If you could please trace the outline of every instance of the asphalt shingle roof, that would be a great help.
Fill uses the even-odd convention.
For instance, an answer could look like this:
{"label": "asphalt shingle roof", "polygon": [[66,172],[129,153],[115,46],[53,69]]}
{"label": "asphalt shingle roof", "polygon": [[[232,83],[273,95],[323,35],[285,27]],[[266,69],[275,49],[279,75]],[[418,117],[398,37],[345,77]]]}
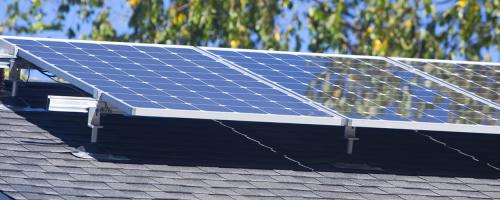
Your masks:
{"label": "asphalt shingle roof", "polygon": [[[129,161],[88,160],[75,157],[71,152],[80,145],[90,140],[90,129],[86,127],[86,114],[71,113],[11,111],[0,104],[0,191],[15,199],[250,199],[500,199],[500,172],[487,165],[486,161],[495,167],[500,164],[499,136],[492,135],[439,133],[425,132],[435,138],[446,141],[450,145],[476,156],[478,162],[412,131],[377,129],[358,129],[361,140],[355,144],[355,157],[345,157],[345,142],[341,128],[336,127],[234,122],[223,122],[273,148],[279,153],[274,153],[210,120],[196,120],[129,117],[110,115],[104,116],[102,120],[105,127],[99,131],[99,145],[114,155],[126,156]],[[31,106],[44,106],[47,93],[75,95],[70,89],[49,84],[33,84],[21,90],[20,96]],[[284,158],[284,154],[313,169],[310,171]],[[3,102],[13,102],[5,98]]]}

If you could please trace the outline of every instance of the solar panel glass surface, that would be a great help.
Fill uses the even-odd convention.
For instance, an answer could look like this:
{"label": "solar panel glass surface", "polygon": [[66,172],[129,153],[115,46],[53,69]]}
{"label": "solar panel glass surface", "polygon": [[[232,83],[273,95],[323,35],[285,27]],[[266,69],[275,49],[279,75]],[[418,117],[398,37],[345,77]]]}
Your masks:
{"label": "solar panel glass surface", "polygon": [[346,57],[338,57],[314,54],[300,54],[273,52],[234,50],[224,50],[207,48],[210,52],[223,58],[281,86],[330,108],[352,119],[363,119],[391,121],[445,123],[475,125],[500,125],[499,111],[491,107],[425,78],[403,69],[388,62],[383,59]]}
{"label": "solar panel glass surface", "polygon": [[397,59],[399,61],[416,68],[430,75],[434,76],[459,87],[498,104],[500,104],[500,65],[495,65],[486,63],[482,64],[469,63],[465,62],[454,62],[456,63],[449,62],[417,60]]}
{"label": "solar panel glass surface", "polygon": [[331,115],[318,109],[245,74],[213,59],[203,54],[191,47],[182,47],[147,45],[107,43],[82,42],[5,38],[8,42],[13,43],[23,51],[57,68],[56,74],[66,74],[75,81],[81,82],[110,96],[127,106],[137,108],[204,111],[277,115],[331,117]]}

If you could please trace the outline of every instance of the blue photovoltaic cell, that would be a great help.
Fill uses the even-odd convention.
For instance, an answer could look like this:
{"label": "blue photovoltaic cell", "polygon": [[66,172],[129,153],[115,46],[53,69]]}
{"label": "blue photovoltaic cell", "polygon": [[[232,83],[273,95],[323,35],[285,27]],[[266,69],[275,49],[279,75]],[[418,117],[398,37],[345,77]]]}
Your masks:
{"label": "blue photovoltaic cell", "polygon": [[206,56],[191,48],[152,46],[125,44],[103,44],[79,42],[68,42],[41,40],[14,39],[8,38],[7,41],[51,64],[70,75],[133,107],[140,108],[148,108],[209,111],[247,113],[304,116],[330,116],[330,115],[292,97]]}
{"label": "blue photovoltaic cell", "polygon": [[415,74],[380,59],[370,59],[324,56],[316,56],[300,54],[289,54],[273,52],[258,52],[223,50],[210,49],[210,52],[221,57],[289,90],[322,104],[352,119],[391,120],[395,121],[447,123],[462,124],[500,125],[499,111],[491,107]]}
{"label": "blue photovoltaic cell", "polygon": [[442,79],[461,88],[469,91],[494,102],[500,105],[500,65],[490,65],[486,63],[482,64],[454,63],[441,62],[437,61],[430,62],[414,60],[397,60],[416,68],[428,74]]}

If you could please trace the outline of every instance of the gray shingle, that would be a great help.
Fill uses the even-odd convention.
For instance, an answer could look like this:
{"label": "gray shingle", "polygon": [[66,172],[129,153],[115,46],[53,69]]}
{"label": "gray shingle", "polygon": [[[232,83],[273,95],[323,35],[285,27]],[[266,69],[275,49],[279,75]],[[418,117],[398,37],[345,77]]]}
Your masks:
{"label": "gray shingle", "polygon": [[463,197],[449,197],[450,199],[455,200],[479,200],[477,198],[473,198]]}
{"label": "gray shingle", "polygon": [[[82,166],[59,166],[58,168],[59,172],[62,172],[70,174],[74,174],[87,175],[88,173],[87,171],[83,170]],[[106,174],[104,175],[108,175],[110,174]]]}
{"label": "gray shingle", "polygon": [[395,186],[395,187],[408,188],[428,189],[435,189],[435,187],[427,183],[423,182],[417,182],[399,181],[394,181],[388,180],[387,182]]}
{"label": "gray shingle", "polygon": [[491,185],[475,184],[468,184],[466,185],[474,189],[481,191],[487,191],[489,192],[500,191],[500,185]]}
{"label": "gray shingle", "polygon": [[356,193],[351,193],[333,192],[329,192],[315,191],[314,193],[322,197],[336,199],[349,199],[358,200],[367,199]]}
{"label": "gray shingle", "polygon": [[6,177],[17,178],[28,178],[28,176],[21,171],[17,170],[3,170],[1,171],[0,172],[0,176]]}
{"label": "gray shingle", "polygon": [[[156,183],[158,182],[154,181],[152,177],[144,177],[126,176],[104,176],[100,175],[101,179],[99,180],[104,180],[109,179],[109,180],[105,182],[110,182],[114,181],[116,182],[131,183]],[[96,175],[92,175],[94,176],[89,176],[92,177],[96,177]]]}
{"label": "gray shingle", "polygon": [[268,175],[258,175],[248,174],[246,175],[241,175],[243,176],[247,179],[244,180],[259,181],[272,182],[276,182],[276,180],[270,177],[272,176]]}
{"label": "gray shingle", "polygon": [[22,171],[29,172],[44,172],[44,171],[40,166],[29,164],[16,164],[15,167],[20,170]]}
{"label": "gray shingle", "polygon": [[47,173],[50,177],[50,179],[61,180],[73,181],[76,180],[76,179],[68,174],[62,172],[60,173]]}
{"label": "gray shingle", "polygon": [[400,197],[406,200],[432,200],[437,199],[436,196],[431,197],[427,196],[411,195],[400,195]]}
{"label": "gray shingle", "polygon": [[317,198],[320,197],[316,194],[310,191],[297,190],[281,189],[270,189],[269,191],[277,195],[277,196],[286,197],[304,197],[313,198]]}
{"label": "gray shingle", "polygon": [[172,185],[188,186],[207,187],[209,185],[200,180],[182,179],[163,178],[152,178],[158,183]]}
{"label": "gray shingle", "polygon": [[[321,177],[324,175],[319,174],[316,172],[306,172],[302,171],[284,170],[273,170],[276,172],[281,175],[299,176],[308,177]],[[267,175],[271,175],[273,174],[269,174]]]}
{"label": "gray shingle", "polygon": [[135,191],[123,190],[125,191],[120,191],[122,192],[128,197],[135,199],[139,198],[142,199],[151,199],[152,197],[150,195],[145,192],[141,191]]}
{"label": "gray shingle", "polygon": [[283,200],[283,198],[279,197],[274,197],[258,196],[238,196],[236,195],[231,197],[234,199],[239,200]]}
{"label": "gray shingle", "polygon": [[43,187],[28,185],[23,185],[11,184],[11,186],[15,191],[22,192],[28,192],[44,194],[57,194],[52,188],[48,187]]}
{"label": "gray shingle", "polygon": [[15,166],[17,165],[6,163],[0,163],[0,169],[4,170],[8,170],[17,171],[19,170],[19,168]]}
{"label": "gray shingle", "polygon": [[372,179],[370,180],[377,179],[369,174],[350,173],[332,172],[318,172],[322,175],[326,177],[336,178],[340,178],[357,179]]}
{"label": "gray shingle", "polygon": [[307,187],[313,190],[319,191],[323,191],[340,192],[352,192],[349,190],[344,186],[331,185],[321,184],[305,184],[306,186]]}
{"label": "gray shingle", "polygon": [[75,186],[72,181],[60,180],[56,180],[50,179],[46,181],[48,182],[48,183],[55,187],[75,187]]}
{"label": "gray shingle", "polygon": [[134,189],[132,190],[147,191],[159,191],[159,188],[155,186],[157,184],[152,184],[136,183],[128,183],[128,187],[129,186]]}
{"label": "gray shingle", "polygon": [[387,194],[387,192],[383,191],[376,187],[368,186],[370,187],[349,186],[345,186],[347,189],[355,193],[363,194],[367,193],[372,194]]}
{"label": "gray shingle", "polygon": [[124,173],[117,169],[105,168],[98,168],[94,167],[88,168],[85,167],[80,169],[84,170],[87,174],[94,175],[110,175],[114,176],[119,175],[125,175]]}
{"label": "gray shingle", "polygon": [[273,170],[257,169],[246,169],[244,170],[248,172],[245,174],[260,175],[264,175],[268,176],[275,175],[279,175],[279,173]]}
{"label": "gray shingle", "polygon": [[[41,153],[37,152],[32,152],[27,149],[25,150],[11,150],[3,151],[3,153],[5,156],[9,156],[16,159],[16,160],[20,162],[23,161],[30,161],[30,159],[34,159],[45,160],[46,158]],[[16,143],[11,145],[21,145]],[[27,164],[35,164],[33,163],[24,163]],[[1,144],[4,145],[6,144]],[[19,163],[14,163],[17,164]]]}
{"label": "gray shingle", "polygon": [[27,198],[23,196],[20,192],[6,192],[7,195],[16,200],[26,200]]}
{"label": "gray shingle", "polygon": [[468,178],[456,178],[459,180],[464,183],[471,184],[481,184],[496,185],[500,185],[500,180],[496,179],[486,179]]}
{"label": "gray shingle", "polygon": [[443,196],[449,196],[453,197],[453,196],[457,197],[461,197],[478,198],[487,198],[489,197],[480,192],[470,191],[465,191],[447,190],[433,190],[433,192]]}
{"label": "gray shingle", "polygon": [[103,196],[111,198],[129,198],[129,196],[128,196],[123,192],[119,190],[96,190],[97,192]]}
{"label": "gray shingle", "polygon": [[230,180],[250,181],[251,180],[247,177],[240,174],[232,174],[222,173],[217,174],[225,179]]}
{"label": "gray shingle", "polygon": [[226,181],[216,180],[203,180],[203,182],[207,184],[211,187],[223,187],[228,188],[233,187],[230,182]]}
{"label": "gray shingle", "polygon": [[468,191],[475,190],[465,184],[461,183],[443,183],[439,182],[437,183],[430,183],[430,184],[439,189],[456,190],[464,190]]}
{"label": "gray shingle", "polygon": [[233,188],[232,190],[239,194],[243,195],[244,196],[276,196],[275,194],[270,192],[269,190],[265,189],[258,189],[252,188],[248,189],[238,188]]}
{"label": "gray shingle", "polygon": [[198,199],[192,194],[183,193],[171,192],[165,192],[161,191],[159,192],[147,192],[147,194],[156,199],[183,199],[181,200],[187,199],[185,200]]}
{"label": "gray shingle", "polygon": [[13,158],[21,164],[28,164],[41,166],[46,165],[53,165],[48,160],[44,159],[35,158],[17,157],[15,157]]}
{"label": "gray shingle", "polygon": [[17,191],[13,188],[12,187],[12,186],[5,184],[0,184],[0,191],[7,192],[14,192]]}
{"label": "gray shingle", "polygon": [[231,196],[236,195],[238,195],[238,193],[237,193],[230,188],[206,188],[209,192],[210,194],[227,195]]}
{"label": "gray shingle", "polygon": [[24,185],[28,185],[30,184],[29,181],[28,181],[24,178],[8,177],[2,177],[1,179],[5,182],[7,182],[9,184],[15,184]]}
{"label": "gray shingle", "polygon": [[[8,156],[9,155],[0,154],[0,162],[3,163],[16,164],[20,164],[19,161],[15,160],[14,157]],[[11,152],[9,151],[1,151],[0,149],[0,153]]]}
{"label": "gray shingle", "polygon": [[369,194],[363,193],[365,194],[359,194],[363,197],[369,200],[402,200],[402,198],[397,195],[390,194],[392,195],[384,194]]}
{"label": "gray shingle", "polygon": [[417,176],[407,176],[403,175],[385,174],[372,174],[370,175],[380,180],[397,180],[401,181],[418,182],[426,182],[425,180]]}
{"label": "gray shingle", "polygon": [[200,199],[207,200],[232,200],[234,199],[227,195],[217,195],[201,194],[195,194],[196,197]]}
{"label": "gray shingle", "polygon": [[274,179],[279,182],[283,182],[296,183],[301,183],[302,181],[292,176],[288,176],[286,175],[284,176],[269,176],[273,179]]}
{"label": "gray shingle", "polygon": [[500,191],[491,192],[485,191],[486,192],[481,192],[491,198],[500,199]]}
{"label": "gray shingle", "polygon": [[425,189],[412,189],[404,188],[386,187],[380,187],[378,188],[390,194],[407,195],[411,195],[430,196],[438,196],[437,194],[432,192],[431,190]]}
{"label": "gray shingle", "polygon": [[177,172],[178,175],[183,178],[192,179],[210,180],[224,180],[224,179],[216,174],[213,174],[201,172]]}
{"label": "gray shingle", "polygon": [[447,177],[431,176],[421,176],[419,177],[429,182],[438,183],[461,183],[463,182],[455,178],[451,177]]}
{"label": "gray shingle", "polygon": [[52,187],[51,183],[50,185],[48,181],[49,180],[39,179],[34,179],[29,178],[25,179],[29,182],[30,182],[30,185],[41,187]]}
{"label": "gray shingle", "polygon": [[98,191],[87,189],[83,189],[69,188],[57,187],[52,189],[56,191],[56,192],[62,195],[69,195],[87,197],[102,197],[102,195],[97,192]]}
{"label": "gray shingle", "polygon": [[76,188],[90,189],[99,190],[104,190],[111,189],[108,185],[103,182],[89,181],[74,181],[73,183],[73,187]]}
{"label": "gray shingle", "polygon": [[286,189],[305,190],[311,190],[302,184],[290,183],[285,183],[267,182],[250,182],[250,183],[258,188],[273,189]]}
{"label": "gray shingle", "polygon": [[216,173],[220,175],[225,174],[246,174],[249,172],[243,169],[232,168],[228,168],[210,167],[197,167],[201,170],[205,172],[212,173]]}
{"label": "gray shingle", "polygon": [[346,186],[344,185],[359,186],[361,185],[357,183],[350,179],[336,178],[331,178],[323,177],[321,178],[317,178],[317,180],[324,184],[335,185]]}
{"label": "gray shingle", "polygon": [[50,179],[50,174],[41,172],[36,172],[24,171],[26,172],[22,172],[27,176],[25,177],[40,179]]}
{"label": "gray shingle", "polygon": [[177,172],[196,173],[202,173],[205,172],[197,167],[181,166],[180,166],[158,165],[144,165],[147,169],[161,171]]}
{"label": "gray shingle", "polygon": [[192,186],[188,186],[170,185],[163,185],[157,184],[159,185],[154,185],[162,191],[167,192],[171,192],[190,193],[196,193],[207,194],[211,193],[210,191],[205,188],[201,187]]}
{"label": "gray shingle", "polygon": [[[147,170],[128,169],[120,169],[119,171],[128,176],[146,177],[159,177],[155,172]],[[174,174],[173,172],[170,173]]]}
{"label": "gray shingle", "polygon": [[24,196],[28,199],[42,199],[59,200],[63,200],[63,198],[57,195],[44,194],[36,193],[24,192],[23,195]]}

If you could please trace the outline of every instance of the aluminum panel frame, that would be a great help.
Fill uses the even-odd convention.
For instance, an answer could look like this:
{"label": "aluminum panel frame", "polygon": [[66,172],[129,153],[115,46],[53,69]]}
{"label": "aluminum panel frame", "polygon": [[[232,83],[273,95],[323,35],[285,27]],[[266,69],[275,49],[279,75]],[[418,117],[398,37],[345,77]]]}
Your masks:
{"label": "aluminum panel frame", "polygon": [[[418,122],[395,121],[385,120],[357,119],[346,117],[348,125],[355,127],[378,128],[413,130],[418,131],[418,130],[433,131],[458,132],[477,133],[496,134],[500,134],[500,126],[475,125],[444,123]],[[382,60],[394,64],[400,68],[416,74],[418,76],[428,79],[427,77],[408,69],[408,67],[402,65],[388,57],[357,55],[346,55],[338,54],[318,53],[296,52],[274,51],[263,50],[243,49],[220,48],[210,47],[198,47],[219,58],[228,62],[266,81],[284,89],[294,94],[303,98],[307,98],[295,92],[289,90],[285,87],[271,81],[262,76],[248,70],[221,57],[210,52],[210,50],[215,50],[239,52],[249,52],[272,53],[295,55],[321,56],[328,57],[351,58],[367,59]],[[455,89],[433,80],[430,80],[453,90]],[[317,102],[313,102],[335,112],[333,109],[325,107]],[[467,96],[461,92],[455,91],[457,92]],[[492,105],[486,104],[486,105],[490,106]]]}
{"label": "aluminum panel frame", "polygon": [[429,79],[433,81],[449,88],[455,91],[465,95],[473,99],[495,108],[495,109],[500,110],[500,105],[494,102],[489,99],[482,97],[472,92],[462,88],[454,84],[448,82],[432,75],[424,72],[416,68],[409,64],[401,62],[404,61],[409,61],[422,62],[435,63],[458,64],[462,64],[485,65],[491,65],[500,67],[500,63],[477,62],[471,61],[459,61],[439,60],[427,59],[411,58],[389,57],[387,58],[391,59],[396,64],[401,65],[405,67],[411,67],[413,72],[419,75]]}
{"label": "aluminum panel frame", "polygon": [[156,117],[188,118],[191,119],[210,119],[217,120],[240,121],[262,122],[281,123],[299,124],[320,125],[342,126],[346,124],[346,119],[336,115],[328,117],[323,117],[283,115],[264,114],[252,113],[241,113],[206,111],[178,110],[172,109],[158,109],[134,107],[111,95],[94,87],[90,84],[68,73],[54,65],[24,50],[4,39],[17,39],[64,42],[77,42],[84,43],[107,44],[165,47],[192,49],[199,52],[196,48],[191,46],[173,45],[150,44],[138,43],[108,42],[77,40],[26,37],[4,36],[0,36],[0,44],[7,45],[7,47],[14,48],[17,52],[17,56],[26,60],[39,67],[49,71],[55,75],[60,77],[95,97],[100,96],[100,99],[123,111],[127,115],[133,116]]}

